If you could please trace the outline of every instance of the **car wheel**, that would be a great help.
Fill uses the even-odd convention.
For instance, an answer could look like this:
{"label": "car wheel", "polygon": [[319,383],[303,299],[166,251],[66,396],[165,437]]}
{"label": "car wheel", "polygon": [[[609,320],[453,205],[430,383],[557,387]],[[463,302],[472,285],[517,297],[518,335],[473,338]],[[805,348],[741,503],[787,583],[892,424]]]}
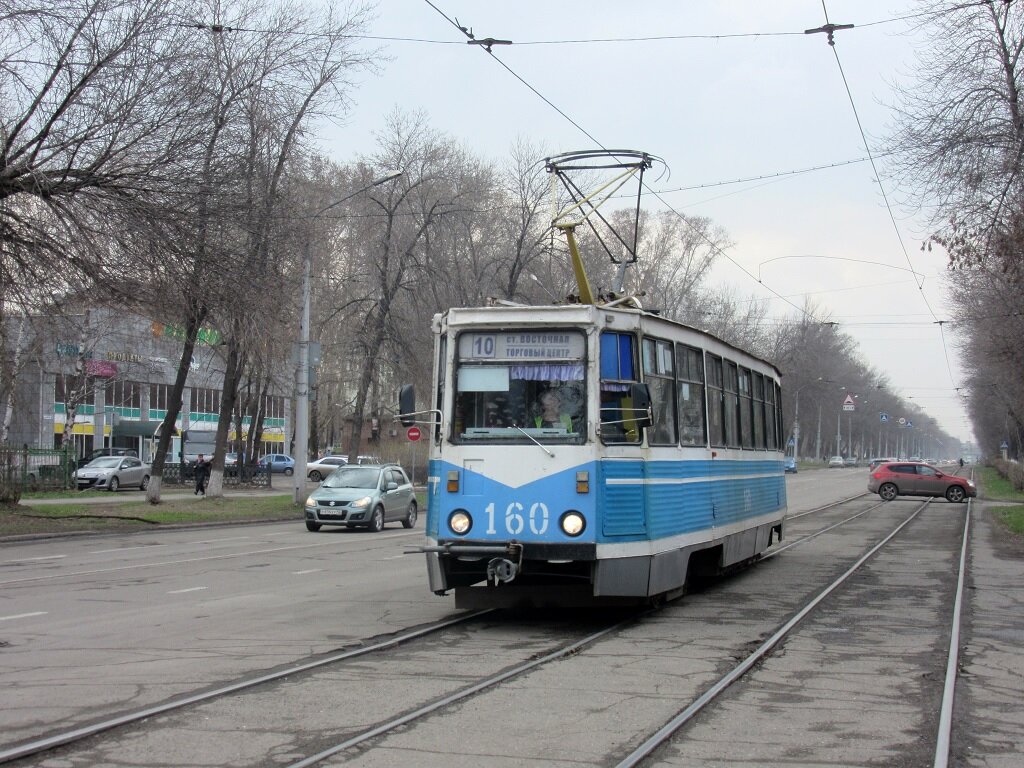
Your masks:
{"label": "car wheel", "polygon": [[320,472],[316,470],[314,470],[309,473],[309,480],[316,482],[320,482],[322,479]]}
{"label": "car wheel", "polygon": [[966,494],[961,486],[957,485],[951,485],[946,489],[945,498],[952,503],[962,503]]}
{"label": "car wheel", "polygon": [[880,487],[878,492],[881,498],[886,501],[890,501],[896,498],[898,491],[897,487],[891,483],[885,483]]}
{"label": "car wheel", "polygon": [[408,507],[406,516],[402,521],[403,528],[410,529],[414,527],[417,519],[417,506],[415,501],[411,501]]}
{"label": "car wheel", "polygon": [[313,532],[317,532],[322,528],[321,524],[309,521],[306,521],[305,525],[308,531]]}
{"label": "car wheel", "polygon": [[373,511],[369,525],[369,530],[376,533],[382,531],[384,527],[384,511],[382,507],[378,506]]}
{"label": "car wheel", "polygon": [[147,475],[145,475],[142,480],[140,484],[140,489],[144,491],[148,488],[150,477]]}
{"label": "car wheel", "polygon": [[291,476],[293,473],[293,469],[290,467],[284,469],[283,474],[286,476]]}
{"label": "car wheel", "polygon": [[119,479],[115,476],[110,479],[108,486],[110,492],[115,492],[119,489]]}

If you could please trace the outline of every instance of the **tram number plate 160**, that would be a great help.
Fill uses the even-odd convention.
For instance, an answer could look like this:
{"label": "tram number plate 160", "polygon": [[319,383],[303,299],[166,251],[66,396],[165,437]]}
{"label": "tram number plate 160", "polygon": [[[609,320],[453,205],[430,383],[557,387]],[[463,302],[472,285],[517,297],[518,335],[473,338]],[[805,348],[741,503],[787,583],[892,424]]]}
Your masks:
{"label": "tram number plate 160", "polygon": [[[516,502],[511,502],[504,511],[504,529],[511,535],[520,535],[528,524],[532,533],[536,535],[543,535],[547,531],[549,524],[549,511],[545,503],[539,502],[532,504],[527,513],[523,504]],[[485,509],[488,520],[487,534],[497,534],[495,505],[492,501]]]}

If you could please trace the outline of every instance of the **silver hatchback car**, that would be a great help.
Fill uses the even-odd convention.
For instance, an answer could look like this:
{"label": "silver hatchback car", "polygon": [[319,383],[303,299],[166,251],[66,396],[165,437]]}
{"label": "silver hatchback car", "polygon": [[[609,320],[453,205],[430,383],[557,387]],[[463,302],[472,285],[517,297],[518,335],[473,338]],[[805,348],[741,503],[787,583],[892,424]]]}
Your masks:
{"label": "silver hatchback car", "polygon": [[120,488],[132,486],[145,490],[149,483],[151,467],[137,458],[128,456],[102,456],[93,460],[73,473],[73,477],[80,491],[89,488],[104,489],[115,492]]}
{"label": "silver hatchback car", "polygon": [[324,525],[363,527],[375,532],[381,531],[387,522],[400,521],[405,528],[414,528],[418,512],[412,484],[403,469],[397,464],[340,466],[326,478],[320,487],[311,493],[304,505],[305,524],[309,531],[316,532]]}

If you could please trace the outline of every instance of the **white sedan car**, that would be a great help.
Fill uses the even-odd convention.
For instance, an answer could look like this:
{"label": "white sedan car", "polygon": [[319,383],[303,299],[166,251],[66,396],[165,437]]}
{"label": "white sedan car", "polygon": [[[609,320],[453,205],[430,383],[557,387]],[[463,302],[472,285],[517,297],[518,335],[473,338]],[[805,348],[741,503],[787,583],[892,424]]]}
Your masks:
{"label": "white sedan car", "polygon": [[122,487],[136,487],[145,490],[149,483],[151,467],[135,457],[121,456],[103,456],[90,462],[72,474],[79,490],[90,488],[103,489],[115,491]]}
{"label": "white sedan car", "polygon": [[347,465],[347,458],[342,456],[326,456],[307,464],[307,478],[315,482],[319,482],[336,470],[339,467]]}

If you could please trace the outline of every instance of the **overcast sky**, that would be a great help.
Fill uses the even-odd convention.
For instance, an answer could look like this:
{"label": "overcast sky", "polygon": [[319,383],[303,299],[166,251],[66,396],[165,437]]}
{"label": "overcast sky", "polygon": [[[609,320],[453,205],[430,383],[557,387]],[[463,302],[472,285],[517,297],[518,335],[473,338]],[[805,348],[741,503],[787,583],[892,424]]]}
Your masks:
{"label": "overcast sky", "polygon": [[[945,292],[945,253],[920,251],[925,225],[899,206],[899,195],[885,179],[885,157],[875,157],[883,185],[877,183],[858,125],[858,117],[873,153],[878,153],[890,119],[894,82],[910,82],[921,37],[908,33],[915,3],[904,0],[826,0],[829,22],[856,26],[836,33],[834,52],[824,34],[803,34],[826,23],[822,0],[731,0],[727,2],[571,0],[431,0],[381,0],[371,32],[389,59],[379,75],[364,75],[345,123],[323,130],[325,149],[340,163],[374,151],[374,135],[391,109],[423,110],[432,125],[487,159],[502,160],[518,135],[543,144],[553,153],[596,147],[592,140],[515,76],[532,86],[602,145],[643,150],[665,159],[671,173],[653,183],[677,212],[708,217],[726,230],[734,245],[715,270],[714,281],[732,286],[739,294],[771,297],[773,314],[792,316],[796,310],[776,293],[801,306],[808,295],[859,343],[865,360],[957,438],[970,440],[970,427],[955,390],[961,382],[955,329],[935,323],[950,318]],[[475,37],[513,40],[492,50],[515,75],[466,39],[445,17],[472,29]]]}

